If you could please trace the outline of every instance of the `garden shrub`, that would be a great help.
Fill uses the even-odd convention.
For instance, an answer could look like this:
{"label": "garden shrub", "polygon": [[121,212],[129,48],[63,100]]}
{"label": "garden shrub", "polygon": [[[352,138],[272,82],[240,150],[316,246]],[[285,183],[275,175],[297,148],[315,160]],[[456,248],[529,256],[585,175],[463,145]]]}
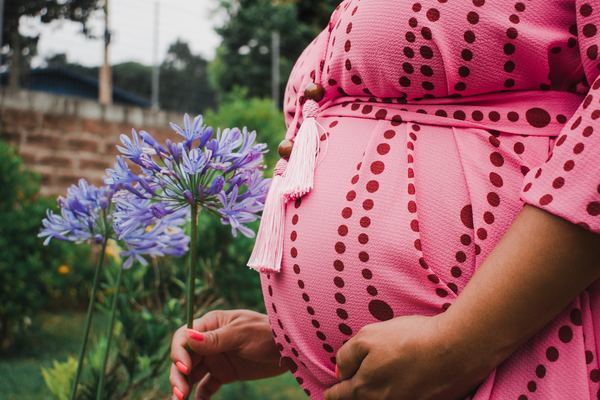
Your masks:
{"label": "garden shrub", "polygon": [[[132,269],[125,271],[117,305],[117,325],[107,371],[107,383],[106,398],[154,398],[159,392],[160,377],[165,378],[169,365],[170,340],[173,332],[184,323],[186,258],[166,258],[152,261],[148,266],[135,265]],[[240,236],[232,239],[229,226],[224,226],[214,215],[200,214],[199,226],[198,253],[201,259],[196,291],[196,303],[197,317],[211,308],[249,308],[259,310],[264,310],[260,289],[259,275],[245,266],[252,250],[253,240]],[[281,112],[267,99],[248,98],[244,89],[238,89],[233,93],[227,95],[218,110],[205,113],[205,123],[214,126],[235,126],[257,131],[258,141],[267,143],[271,151],[267,155],[267,163],[271,168],[278,159],[276,148],[283,137],[285,128]],[[95,360],[95,356],[104,345],[104,339],[101,335],[92,345],[86,360],[80,388],[82,400],[94,393],[99,373],[99,364]],[[99,309],[106,314],[111,301],[118,264],[117,256],[104,269],[104,277],[99,294]],[[52,370],[46,370],[45,375],[67,368],[68,360],[63,363],[56,363]],[[64,389],[46,384],[57,397]],[[61,380],[63,387],[71,382],[72,377]],[[255,223],[252,229],[257,230],[259,223]],[[94,332],[97,337],[105,332]]]}
{"label": "garden shrub", "polygon": [[76,358],[70,357],[64,362],[53,361],[52,367],[42,368],[41,371],[44,381],[50,392],[54,395],[57,400],[67,400],[69,397],[71,384],[75,374],[77,366]]}
{"label": "garden shrub", "polygon": [[207,110],[204,115],[206,124],[216,127],[222,126],[235,127],[246,127],[257,132],[257,142],[266,143],[270,151],[265,156],[268,167],[273,167],[275,163],[279,158],[277,151],[278,144],[283,140],[285,133],[285,127],[283,115],[279,109],[275,107],[271,99],[249,98],[247,89],[237,87],[232,92],[225,95],[217,110]]}
{"label": "garden shrub", "polygon": [[[212,257],[218,257],[218,264],[215,270],[215,281],[216,289],[230,307],[246,307],[260,311],[264,309],[258,274],[245,266],[251,253],[254,240],[243,237],[232,238],[228,228],[210,216],[201,215],[200,223],[199,254]],[[278,145],[285,135],[285,126],[282,112],[274,106],[271,99],[248,98],[247,90],[243,88],[238,88],[224,96],[218,110],[208,110],[205,114],[206,123],[213,126],[229,126],[246,127],[250,130],[256,130],[258,142],[267,143],[269,150],[265,157],[269,169],[265,172],[268,176],[279,157],[277,150]],[[258,231],[258,222],[251,228]]]}
{"label": "garden shrub", "polygon": [[[185,314],[185,270],[182,264],[184,259],[167,258],[154,261],[148,266],[135,265],[123,273],[123,280],[117,303],[117,321],[105,381],[104,399],[142,399],[159,398],[164,385],[161,379],[165,377],[170,366],[170,344],[173,332],[184,323],[182,318]],[[101,366],[101,356],[107,343],[103,327],[92,333],[95,337],[85,358],[84,367],[77,395],[80,400],[95,399]],[[69,393],[76,368],[70,368],[71,358],[64,361],[55,360],[51,368],[42,368],[42,373],[50,393],[60,400],[62,393]],[[199,315],[221,304],[213,291],[212,272],[213,264],[203,259],[196,287],[196,309]],[[114,260],[105,266],[98,304],[99,311],[108,315],[119,265]],[[59,374],[63,374],[58,381],[50,378]]]}
{"label": "garden shrub", "polygon": [[78,302],[87,296],[89,275],[93,271],[88,267],[89,249],[85,246],[77,247],[62,243],[44,247],[41,239],[37,237],[42,219],[45,215],[47,209],[54,207],[56,201],[39,196],[39,177],[23,168],[22,161],[9,145],[0,141],[0,255],[0,351],[13,350],[18,343],[17,339],[22,339],[36,312],[45,307],[50,307],[57,302],[71,306],[78,306]]}

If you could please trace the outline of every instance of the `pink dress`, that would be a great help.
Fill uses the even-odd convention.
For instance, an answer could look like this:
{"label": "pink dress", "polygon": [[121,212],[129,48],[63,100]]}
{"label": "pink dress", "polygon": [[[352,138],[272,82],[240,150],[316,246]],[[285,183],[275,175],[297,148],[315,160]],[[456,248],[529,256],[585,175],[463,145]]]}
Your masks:
{"label": "pink dress", "polygon": [[[526,202],[537,206],[600,234],[600,89],[598,49],[600,42],[600,0],[497,1],[485,0],[345,0],[337,7],[327,28],[304,50],[289,79],[284,101],[288,138],[293,138],[302,120],[303,86],[314,81],[323,85],[326,91],[316,118],[323,128],[313,190],[298,201],[288,203],[286,210],[284,252],[281,273],[261,274],[264,296],[277,345],[300,385],[312,399],[322,399],[325,389],[336,383],[334,372],[336,351],[363,326],[399,316],[439,314],[452,304]],[[493,372],[471,397],[476,400],[537,399],[600,399],[600,284],[595,284],[584,292],[550,324]]]}

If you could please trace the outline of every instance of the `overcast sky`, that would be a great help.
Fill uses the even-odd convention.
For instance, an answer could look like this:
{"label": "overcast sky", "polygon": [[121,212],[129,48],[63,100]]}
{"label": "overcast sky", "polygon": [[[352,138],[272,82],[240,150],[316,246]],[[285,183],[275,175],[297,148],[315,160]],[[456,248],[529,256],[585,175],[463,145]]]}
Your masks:
{"label": "overcast sky", "polygon": [[[189,43],[194,53],[198,53],[210,59],[219,43],[219,37],[212,30],[217,23],[213,14],[215,0],[110,0],[110,21],[113,38],[110,57],[112,63],[127,61],[136,61],[151,65],[153,59],[154,9],[156,1],[160,4],[159,45],[159,57],[162,59],[166,53],[168,46],[179,37]],[[80,25],[69,22],[54,22],[48,25],[44,25],[31,20],[25,20],[22,28],[22,32],[33,32],[38,31],[42,33],[38,47],[40,57],[34,62],[38,65],[43,57],[59,53],[66,53],[69,61],[91,66],[100,64],[102,59],[102,40],[88,40],[79,33]],[[102,15],[93,16],[90,22],[91,29],[99,34],[103,29]]]}

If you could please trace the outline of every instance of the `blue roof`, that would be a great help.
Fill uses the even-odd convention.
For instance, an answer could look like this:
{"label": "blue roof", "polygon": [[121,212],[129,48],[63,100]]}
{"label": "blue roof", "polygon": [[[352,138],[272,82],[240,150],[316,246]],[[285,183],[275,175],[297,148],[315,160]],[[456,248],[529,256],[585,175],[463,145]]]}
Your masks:
{"label": "blue roof", "polygon": [[[45,68],[34,69],[29,72],[27,81],[23,86],[29,90],[49,92],[60,95],[81,97],[95,100],[98,98],[99,84],[99,80],[67,67],[51,67]],[[128,105],[146,108],[151,107],[151,102],[147,99],[117,87],[113,87],[113,101],[115,104]]]}

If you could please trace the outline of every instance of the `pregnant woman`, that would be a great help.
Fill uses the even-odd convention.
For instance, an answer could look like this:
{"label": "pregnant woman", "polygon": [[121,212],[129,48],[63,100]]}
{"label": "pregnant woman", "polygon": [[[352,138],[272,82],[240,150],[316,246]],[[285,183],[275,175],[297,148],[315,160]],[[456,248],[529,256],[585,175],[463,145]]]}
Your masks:
{"label": "pregnant woman", "polygon": [[268,377],[291,371],[310,399],[541,399],[600,399],[600,77],[600,1],[596,0],[345,0],[336,9],[327,28],[303,51],[289,79],[284,103],[287,131],[268,204],[250,266],[259,269],[268,316],[248,311],[215,311],[197,320],[193,330],[180,329],[173,337],[171,381],[176,399],[191,394],[188,382],[199,383],[195,398],[207,399],[227,382]]}

